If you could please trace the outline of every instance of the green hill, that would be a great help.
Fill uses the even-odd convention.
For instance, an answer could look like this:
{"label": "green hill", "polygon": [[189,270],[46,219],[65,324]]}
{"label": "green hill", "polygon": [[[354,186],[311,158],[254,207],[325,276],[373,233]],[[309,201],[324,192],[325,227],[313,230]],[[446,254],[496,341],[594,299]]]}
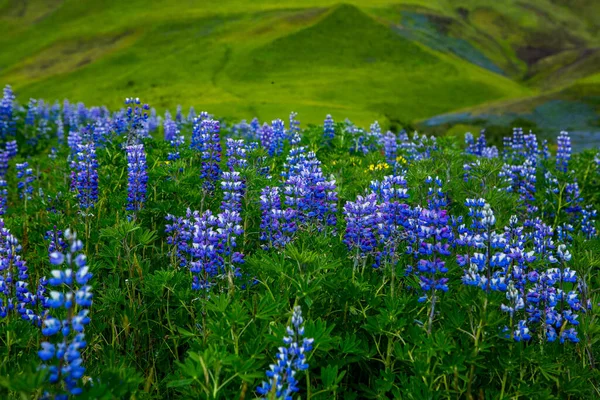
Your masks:
{"label": "green hill", "polygon": [[158,109],[173,108],[178,102],[220,115],[268,120],[298,110],[302,121],[320,123],[327,112],[340,119],[347,117],[363,125],[373,121],[407,123],[500,101],[515,102],[556,92],[599,74],[599,32],[592,15],[600,9],[594,0],[577,0],[575,5],[565,0],[506,1],[501,6],[479,0],[451,4],[446,1],[404,0],[355,0],[339,4],[334,1],[296,0],[259,0],[248,2],[239,0],[153,1],[0,0],[0,84],[12,84],[21,102],[35,96],[50,100],[67,98],[118,107],[126,96],[136,95]]}

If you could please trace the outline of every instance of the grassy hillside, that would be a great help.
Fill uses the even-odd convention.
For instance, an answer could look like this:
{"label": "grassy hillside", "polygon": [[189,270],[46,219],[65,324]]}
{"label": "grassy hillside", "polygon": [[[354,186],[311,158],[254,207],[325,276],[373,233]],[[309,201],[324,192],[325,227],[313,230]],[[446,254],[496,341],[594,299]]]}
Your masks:
{"label": "grassy hillside", "polygon": [[152,5],[143,1],[0,0],[0,47],[7,50],[0,53],[0,84],[12,84],[21,102],[32,96],[49,99],[76,98],[91,104],[107,103],[113,107],[122,105],[122,98],[136,94],[160,110],[181,103],[218,114],[241,118],[273,119],[298,110],[303,122],[321,122],[326,112],[364,124],[375,120],[404,123],[501,100],[528,98],[558,89],[599,73],[598,60],[599,36],[592,14],[600,9],[595,1],[579,0],[577,6],[563,0],[509,1],[498,6],[479,0],[460,2],[412,0],[354,0],[339,4],[335,1],[297,0],[152,1]]}

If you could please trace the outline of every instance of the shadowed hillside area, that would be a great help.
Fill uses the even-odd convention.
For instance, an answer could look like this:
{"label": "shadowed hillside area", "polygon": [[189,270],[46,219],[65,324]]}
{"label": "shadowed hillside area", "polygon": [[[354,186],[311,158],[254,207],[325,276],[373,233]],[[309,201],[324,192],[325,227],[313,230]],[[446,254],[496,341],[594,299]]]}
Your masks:
{"label": "shadowed hillside area", "polygon": [[593,17],[600,14],[600,2],[593,0],[559,0],[507,1],[496,4],[488,1],[358,0],[344,2],[304,0],[256,0],[251,2],[236,0],[138,1],[0,0],[0,84],[12,84],[20,102],[42,95],[48,100],[79,99],[87,103],[120,107],[125,96],[138,96],[160,111],[180,103],[227,117],[270,120],[296,110],[304,123],[321,123],[327,113],[365,125],[377,119],[385,126],[417,127],[441,132],[507,126],[524,119],[543,134],[569,128],[591,138],[600,133],[600,29]]}

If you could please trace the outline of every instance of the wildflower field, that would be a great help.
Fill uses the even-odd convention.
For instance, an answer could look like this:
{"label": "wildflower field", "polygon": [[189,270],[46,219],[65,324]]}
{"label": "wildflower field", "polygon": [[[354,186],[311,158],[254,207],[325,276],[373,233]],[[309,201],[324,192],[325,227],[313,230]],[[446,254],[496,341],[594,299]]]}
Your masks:
{"label": "wildflower field", "polygon": [[91,107],[78,102],[48,103],[40,99],[18,104],[9,85],[4,88],[0,107],[0,399],[393,399],[588,399],[600,397],[598,302],[600,251],[596,222],[600,199],[600,156],[593,150],[572,154],[570,133],[558,131],[550,142],[515,127],[498,147],[487,144],[485,134],[465,134],[464,142],[448,137],[433,138],[414,132],[384,132],[376,121],[369,128],[354,125],[342,115],[324,116],[324,124],[304,126],[296,113],[271,121],[235,121],[178,107],[161,115],[137,98],[128,98],[122,108]]}

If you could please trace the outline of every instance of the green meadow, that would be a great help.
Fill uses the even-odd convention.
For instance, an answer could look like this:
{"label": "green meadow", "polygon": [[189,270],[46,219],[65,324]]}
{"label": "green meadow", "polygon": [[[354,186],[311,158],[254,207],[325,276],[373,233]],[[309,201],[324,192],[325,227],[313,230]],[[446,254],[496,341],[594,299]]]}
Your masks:
{"label": "green meadow", "polygon": [[320,123],[327,113],[365,125],[377,119],[384,125],[406,126],[438,115],[463,110],[506,111],[503,107],[525,109],[541,100],[562,98],[567,90],[584,93],[576,100],[591,103],[598,94],[600,35],[592,17],[600,12],[599,2],[582,0],[576,2],[540,0],[527,2],[509,1],[496,4],[480,0],[458,2],[413,0],[387,1],[249,1],[118,1],[2,0],[0,10],[0,83],[12,85],[22,103],[43,93],[47,100],[78,99],[90,105],[121,106],[123,98],[136,95],[160,111],[180,104],[234,118],[270,120],[296,110],[304,123]]}

